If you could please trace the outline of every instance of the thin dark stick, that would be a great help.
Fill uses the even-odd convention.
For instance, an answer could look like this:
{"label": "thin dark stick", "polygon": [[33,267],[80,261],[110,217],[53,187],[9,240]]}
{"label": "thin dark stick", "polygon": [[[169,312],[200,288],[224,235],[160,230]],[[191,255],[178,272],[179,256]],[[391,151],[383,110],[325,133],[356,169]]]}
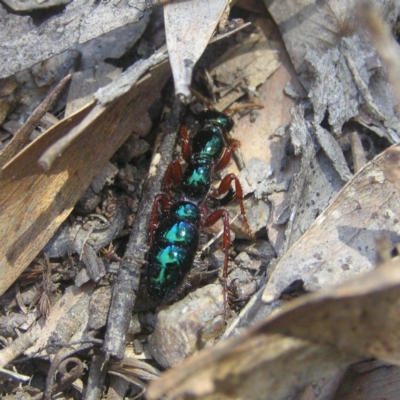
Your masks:
{"label": "thin dark stick", "polygon": [[105,358],[103,354],[94,354],[92,357],[89,374],[88,380],[85,391],[83,396],[84,400],[98,400],[102,398],[103,394],[103,390],[105,378],[107,370],[104,368],[104,364]]}
{"label": "thin dark stick", "polygon": [[161,185],[163,176],[167,167],[172,160],[180,123],[183,106],[177,99],[163,127],[163,136],[159,147],[153,159],[149,174],[143,189],[143,195],[131,233],[125,254],[121,262],[119,274],[113,288],[113,294],[103,349],[107,359],[111,357],[121,360],[124,355],[126,336],[128,330],[134,303],[136,299],[139,285],[141,267],[143,263],[145,251],[148,245],[149,219],[155,196],[161,191]]}
{"label": "thin dark stick", "polygon": [[70,74],[66,76],[54,87],[43,101],[33,112],[22,127],[17,131],[12,139],[4,149],[0,155],[0,168],[2,167],[24,147],[29,141],[30,135],[33,130],[38,124],[41,119],[48,110],[51,105],[56,99],[66,84],[70,79],[72,75]]}

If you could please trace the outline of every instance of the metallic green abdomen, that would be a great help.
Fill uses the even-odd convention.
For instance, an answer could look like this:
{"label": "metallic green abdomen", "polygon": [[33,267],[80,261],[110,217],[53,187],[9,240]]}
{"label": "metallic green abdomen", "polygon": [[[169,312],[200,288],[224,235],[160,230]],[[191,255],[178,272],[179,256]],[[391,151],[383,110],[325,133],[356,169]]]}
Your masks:
{"label": "metallic green abdomen", "polygon": [[185,220],[181,220],[170,214],[168,217],[162,220],[155,233],[154,243],[149,252],[148,283],[148,291],[150,295],[157,300],[167,300],[173,296],[183,283],[185,277],[189,272],[193,263],[199,241],[199,235],[197,226]]}

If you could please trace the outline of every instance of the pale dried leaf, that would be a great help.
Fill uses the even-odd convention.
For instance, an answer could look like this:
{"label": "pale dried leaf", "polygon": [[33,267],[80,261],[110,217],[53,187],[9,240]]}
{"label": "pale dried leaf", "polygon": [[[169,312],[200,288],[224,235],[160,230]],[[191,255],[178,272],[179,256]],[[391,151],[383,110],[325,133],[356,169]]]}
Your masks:
{"label": "pale dried leaf", "polygon": [[186,98],[190,98],[190,91],[189,87],[191,84],[193,68],[202,54],[216,28],[221,16],[227,5],[227,0],[205,0],[197,1],[173,2],[164,6],[164,17],[168,51],[175,84],[175,93]]}
{"label": "pale dried leaf", "polygon": [[149,386],[148,399],[155,399],[165,395],[167,399],[235,399],[239,398],[280,400],[285,398],[295,390],[324,377],[333,376],[350,364],[366,358],[374,357],[396,363],[400,363],[400,321],[398,312],[400,289],[400,260],[389,262],[377,269],[338,287],[302,297],[290,303],[284,310],[273,315],[241,335],[224,341],[192,358],[184,361],[180,366],[167,372]]}
{"label": "pale dried leaf", "polygon": [[[399,161],[400,147],[396,146],[378,156],[357,173],[339,193],[334,201],[318,218],[309,229],[290,249],[281,259],[267,284],[263,299],[267,302],[271,302],[279,298],[282,292],[294,282],[299,281],[303,282],[305,289],[311,291],[335,284],[359,273],[373,268],[375,264],[376,254],[375,236],[380,234],[387,236],[393,246],[399,241],[400,231],[400,225],[397,217],[400,213],[399,200],[400,191],[385,175],[385,163],[389,154],[392,161],[391,173],[399,169]],[[393,163],[393,158],[397,161],[397,165]]]}
{"label": "pale dried leaf", "polygon": [[[330,124],[335,134],[340,134],[343,123],[360,113],[362,108],[366,108],[377,122],[382,122],[386,128],[386,137],[393,142],[399,141],[400,125],[395,112],[396,106],[390,86],[378,55],[368,40],[368,34],[357,13],[356,1],[340,0],[320,3],[312,0],[280,1],[263,0],[277,23],[301,81],[308,91],[315,111],[314,122],[319,125],[328,113]],[[382,1],[375,3],[390,24],[394,23],[398,14],[399,5],[394,1]]]}
{"label": "pale dried leaf", "polygon": [[268,79],[280,66],[277,55],[273,50],[265,35],[261,31],[246,38],[236,46],[231,48],[217,60],[211,68],[209,72],[215,83],[216,87],[220,90],[226,86],[225,90],[221,92],[221,99],[213,106],[219,110],[223,110],[227,108],[235,101],[250,91],[254,91],[257,87]]}
{"label": "pale dried leaf", "polygon": [[22,0],[4,0],[3,2],[11,9],[14,11],[30,11],[50,8],[56,6],[60,6],[68,4],[73,0],[30,0],[26,1]]}
{"label": "pale dried leaf", "polygon": [[309,342],[280,335],[256,335],[249,332],[220,343],[216,346],[186,360],[178,367],[168,371],[148,386],[147,397],[151,400],[155,400],[161,397],[168,399],[205,399],[209,400],[230,399],[279,400],[283,399],[295,389],[300,388],[325,376],[334,373],[359,358],[338,352],[334,347],[313,345]]}
{"label": "pale dried leaf", "polygon": [[358,354],[362,357],[367,358],[373,357],[399,365],[400,361],[400,314],[398,313],[400,288],[400,261],[397,259],[380,266],[374,270],[359,277],[354,278],[340,286],[305,296],[290,303],[283,312],[271,317],[260,330],[266,334],[280,333],[305,340],[309,340],[314,343],[335,345],[341,351]]}

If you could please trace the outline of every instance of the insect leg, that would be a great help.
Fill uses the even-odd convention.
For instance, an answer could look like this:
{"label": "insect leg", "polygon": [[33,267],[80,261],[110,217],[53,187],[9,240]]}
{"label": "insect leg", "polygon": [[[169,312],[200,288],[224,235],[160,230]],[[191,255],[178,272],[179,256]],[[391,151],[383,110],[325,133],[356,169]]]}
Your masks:
{"label": "insect leg", "polygon": [[219,161],[214,168],[214,171],[218,171],[221,170],[227,166],[231,159],[232,150],[233,151],[238,149],[240,145],[239,141],[234,141],[225,151],[223,155]]}
{"label": "insect leg", "polygon": [[169,165],[166,170],[165,174],[163,178],[163,190],[168,198],[169,201],[171,196],[170,190],[172,186],[173,187],[176,188],[180,182],[182,175],[182,169],[180,164],[178,160],[174,159]]}
{"label": "insect leg", "polygon": [[243,191],[240,182],[236,176],[231,173],[224,177],[220,184],[219,188],[217,189],[212,188],[210,191],[210,197],[218,197],[228,192],[233,180],[235,184],[235,196],[239,203],[241,214],[243,219],[243,223],[246,229],[246,230],[250,237],[255,237],[249,225],[246,215],[243,202],[244,198],[243,197]]}
{"label": "insect leg", "polygon": [[169,209],[171,204],[168,198],[163,194],[159,194],[155,197],[150,216],[150,227],[149,231],[150,241],[149,239],[150,245],[152,245],[154,238],[154,233],[158,225],[160,217],[160,204],[161,206],[161,213],[165,213],[170,210]]}

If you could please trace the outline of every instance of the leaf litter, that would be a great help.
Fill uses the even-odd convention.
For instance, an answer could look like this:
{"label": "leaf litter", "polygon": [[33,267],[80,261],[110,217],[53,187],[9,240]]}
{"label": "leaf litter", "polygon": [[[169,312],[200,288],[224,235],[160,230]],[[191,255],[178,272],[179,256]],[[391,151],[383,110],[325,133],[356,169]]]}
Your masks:
{"label": "leaf litter", "polygon": [[[6,391],[16,390],[12,383],[10,365],[16,370],[13,380],[26,381],[19,355],[47,362],[46,372],[27,371],[28,375],[45,377],[46,384],[28,383],[23,390],[32,396],[42,391],[44,398],[71,385],[83,397],[101,398],[106,370],[110,375],[109,397],[121,390],[129,397],[142,396],[146,382],[159,376],[155,361],[164,368],[178,365],[148,387],[147,398],[314,398],[316,387],[327,398],[355,398],[352,381],[363,387],[366,400],[380,384],[388,398],[395,398],[393,385],[383,385],[385,368],[398,377],[397,331],[398,261],[394,259],[375,269],[377,263],[392,257],[398,243],[397,209],[399,150],[397,146],[399,132],[397,108],[391,86],[393,60],[386,58],[384,48],[393,37],[378,35],[380,24],[394,25],[398,14],[396,2],[378,2],[375,20],[360,18],[354,2],[264,2],[274,22],[265,14],[251,14],[264,3],[238,1],[231,14],[254,24],[231,36],[221,33],[228,24],[222,1],[217,11],[202,11],[210,24],[205,33],[192,30],[200,37],[198,55],[185,65],[175,60],[190,59],[190,40],[180,42],[181,30],[196,26],[195,4],[173,3],[165,7],[180,12],[179,23],[168,17],[167,39],[176,41],[170,54],[177,92],[187,94],[193,70],[192,86],[214,101],[216,108],[224,109],[243,96],[265,108],[234,116],[236,123],[232,135],[240,141],[244,167],[239,176],[246,188],[249,220],[258,237],[254,244],[244,238],[239,218],[232,227],[236,237],[230,257],[230,296],[233,321],[226,320],[218,274],[222,254],[217,250],[200,256],[188,280],[193,287],[183,289],[172,304],[157,310],[138,279],[147,248],[147,225],[140,212],[151,204],[154,193],[139,204],[139,192],[166,170],[165,150],[154,150],[149,180],[143,184],[150,158],[146,155],[163,108],[181,115],[169,84],[162,90],[170,75],[161,24],[163,9],[157,8],[125,42],[137,62],[125,71],[123,49],[114,52],[113,31],[102,37],[93,29],[98,44],[83,50],[80,70],[73,72],[69,96],[58,99],[58,111],[67,108],[63,121],[45,114],[36,129],[47,119],[58,122],[13,158],[2,169],[1,247],[3,251],[1,299],[4,347],[0,354]],[[51,64],[45,50],[25,62],[11,54],[1,99],[2,137],[7,142],[24,116],[19,88],[36,91],[31,98],[43,99],[38,86]],[[41,60],[41,68],[33,67],[34,85],[20,71]],[[215,29],[225,39],[211,45],[198,60]],[[55,52],[69,49],[78,40],[74,36]],[[82,360],[92,358],[89,372],[85,376]],[[68,69],[55,80],[47,77],[47,89],[61,79]],[[21,23],[26,38],[37,33]],[[178,131],[176,124],[163,126],[164,132]],[[14,15],[9,21],[28,21],[29,17]],[[194,113],[205,106],[196,102],[189,106]],[[190,129],[195,129],[189,114],[184,118]],[[34,284],[42,274],[46,288]],[[11,36],[6,47],[18,44]],[[232,162],[228,171],[240,173]],[[114,56],[113,66],[104,60]],[[232,217],[238,212],[229,204]],[[122,361],[107,361],[111,355]],[[220,337],[229,338],[214,346]],[[116,151],[130,137],[123,150]],[[177,76],[184,76],[182,87]]]}

